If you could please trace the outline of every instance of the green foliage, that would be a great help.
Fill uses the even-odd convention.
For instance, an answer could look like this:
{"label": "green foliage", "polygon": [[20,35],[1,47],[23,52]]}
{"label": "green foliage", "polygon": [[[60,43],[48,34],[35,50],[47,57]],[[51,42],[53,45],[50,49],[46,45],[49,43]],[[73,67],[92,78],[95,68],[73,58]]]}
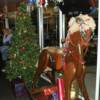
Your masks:
{"label": "green foliage", "polygon": [[20,13],[21,12],[25,13],[27,8],[27,4],[23,2],[21,3],[20,4],[18,9]]}
{"label": "green foliage", "polygon": [[7,77],[10,81],[14,79],[16,79],[16,77],[20,77],[25,80],[25,81],[28,85],[32,84],[32,79],[34,74],[36,62],[37,62],[39,53],[40,49],[39,51],[38,38],[38,34],[36,34],[34,26],[32,24],[30,16],[25,11],[25,6],[24,4],[19,7],[21,10],[20,9],[16,17],[16,25],[15,30],[13,30],[12,44],[11,45],[9,48],[9,54],[10,60],[8,66],[6,66],[6,69]]}

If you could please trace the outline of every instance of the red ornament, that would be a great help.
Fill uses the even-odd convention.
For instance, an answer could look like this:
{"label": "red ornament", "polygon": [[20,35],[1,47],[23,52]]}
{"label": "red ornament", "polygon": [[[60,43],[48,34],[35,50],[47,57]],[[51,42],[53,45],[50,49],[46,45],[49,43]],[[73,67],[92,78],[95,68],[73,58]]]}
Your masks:
{"label": "red ornament", "polygon": [[21,47],[23,48],[20,48],[20,52],[25,52],[26,48],[25,50],[25,47]]}
{"label": "red ornament", "polygon": [[52,87],[44,89],[44,91],[43,91],[45,96],[51,95],[52,93],[57,92],[58,89],[57,86],[52,86]]}
{"label": "red ornament", "polygon": [[45,0],[40,0],[40,5],[44,5],[45,4]]}

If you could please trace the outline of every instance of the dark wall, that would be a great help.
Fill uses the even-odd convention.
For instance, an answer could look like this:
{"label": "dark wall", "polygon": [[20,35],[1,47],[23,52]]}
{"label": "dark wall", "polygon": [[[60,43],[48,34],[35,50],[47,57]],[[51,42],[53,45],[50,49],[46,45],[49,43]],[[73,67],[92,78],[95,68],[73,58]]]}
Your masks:
{"label": "dark wall", "polygon": [[91,9],[89,9],[91,5],[90,6],[90,1],[88,0],[64,0],[64,4],[59,4],[59,6],[63,13],[68,14],[70,12],[77,12],[78,10],[79,14],[81,12],[85,13],[89,13],[89,10]]}

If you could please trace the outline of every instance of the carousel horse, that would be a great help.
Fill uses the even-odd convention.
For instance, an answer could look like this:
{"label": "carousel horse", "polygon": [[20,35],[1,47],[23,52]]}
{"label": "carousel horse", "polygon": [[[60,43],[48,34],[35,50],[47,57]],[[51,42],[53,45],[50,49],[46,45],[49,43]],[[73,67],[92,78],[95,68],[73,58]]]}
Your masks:
{"label": "carousel horse", "polygon": [[[41,73],[46,73],[50,71],[56,71],[58,72],[63,71],[63,75],[65,90],[65,100],[70,100],[70,92],[72,81],[76,79],[80,89],[85,99],[85,100],[89,100],[88,94],[86,89],[84,81],[85,75],[85,64],[84,57],[87,49],[89,45],[89,42],[91,38],[92,34],[95,29],[96,26],[94,21],[93,18],[87,15],[80,14],[79,16],[73,17],[69,20],[68,27],[69,27],[67,35],[65,39],[64,45],[66,45],[62,48],[52,47],[47,47],[42,50],[40,54],[36,70],[36,72],[33,79],[33,85],[35,85],[38,80]],[[52,75],[47,75],[52,77],[50,78],[53,79],[54,79],[54,76]]]}

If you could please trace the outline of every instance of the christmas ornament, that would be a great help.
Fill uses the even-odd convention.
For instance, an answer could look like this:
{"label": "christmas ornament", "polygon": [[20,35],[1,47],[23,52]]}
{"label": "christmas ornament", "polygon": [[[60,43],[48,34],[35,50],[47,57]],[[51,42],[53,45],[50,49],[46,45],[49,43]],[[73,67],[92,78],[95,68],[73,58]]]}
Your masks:
{"label": "christmas ornament", "polygon": [[45,2],[45,0],[40,0],[40,3],[39,1],[40,6],[44,6]]}
{"label": "christmas ornament", "polygon": [[23,47],[18,50],[22,53],[23,51],[24,53],[26,49],[25,48],[25,47]]}
{"label": "christmas ornament", "polygon": [[37,0],[37,6],[40,7],[47,7],[48,5],[48,0]]}

